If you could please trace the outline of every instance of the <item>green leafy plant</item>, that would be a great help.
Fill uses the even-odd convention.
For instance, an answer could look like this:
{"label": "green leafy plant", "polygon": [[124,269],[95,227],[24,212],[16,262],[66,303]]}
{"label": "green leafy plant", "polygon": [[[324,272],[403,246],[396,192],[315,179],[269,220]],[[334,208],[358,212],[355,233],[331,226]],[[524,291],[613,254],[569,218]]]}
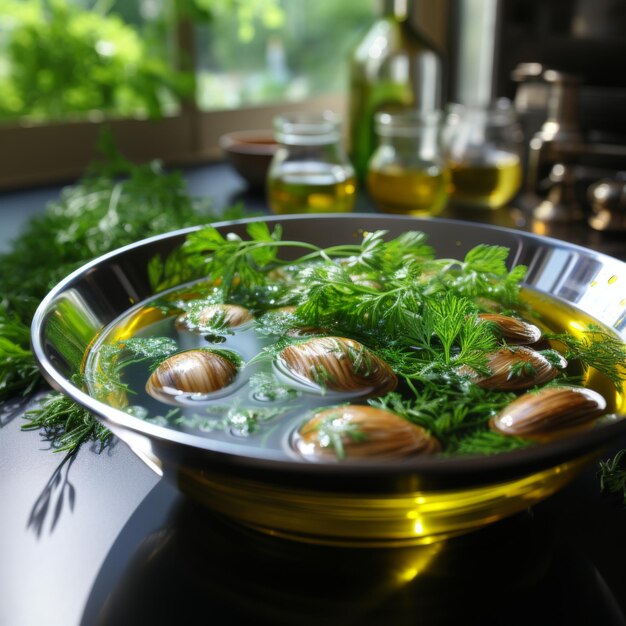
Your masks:
{"label": "green leafy plant", "polygon": [[0,12],[4,15],[11,15],[13,19],[4,21],[6,43],[4,71],[0,71],[0,118],[32,117],[38,119],[63,119],[92,111],[125,116],[146,115],[159,118],[175,104],[177,97],[190,97],[195,89],[193,75],[172,68],[167,58],[167,49],[161,37],[160,50],[155,47],[156,39],[123,20],[110,3],[94,2],[93,6],[84,8],[67,0],[30,0],[26,3],[9,0],[0,0]]}
{"label": "green leafy plant", "polygon": [[[100,255],[143,238],[189,226],[205,224],[220,218],[236,218],[244,215],[241,206],[217,211],[208,199],[191,198],[188,194],[180,172],[166,173],[157,162],[137,166],[123,159],[107,139],[101,145],[108,158],[93,166],[85,177],[63,191],[59,200],[50,204],[44,214],[31,220],[8,252],[0,256],[0,401],[18,393],[28,394],[41,384],[41,378],[30,349],[30,323],[38,303],[59,280],[84,263]],[[56,439],[60,449],[69,449],[101,432],[88,412],[58,394],[52,394],[40,408],[28,413],[29,429],[42,427]]]}

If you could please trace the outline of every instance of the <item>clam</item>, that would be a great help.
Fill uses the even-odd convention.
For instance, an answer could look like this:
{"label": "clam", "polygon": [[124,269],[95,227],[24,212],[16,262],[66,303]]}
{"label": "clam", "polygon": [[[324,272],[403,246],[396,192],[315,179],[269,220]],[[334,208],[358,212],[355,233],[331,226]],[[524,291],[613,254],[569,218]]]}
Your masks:
{"label": "clam", "polygon": [[495,326],[496,333],[509,344],[526,345],[535,343],[541,339],[542,333],[540,329],[534,325],[517,318],[495,313],[482,313],[478,315],[479,320],[491,323]]}
{"label": "clam", "polygon": [[190,394],[211,394],[228,386],[234,381],[238,372],[238,368],[234,361],[221,354],[203,349],[194,349],[175,354],[167,358],[156,368],[147,381],[146,390],[150,395],[159,400],[170,403],[180,396]]}
{"label": "clam", "polygon": [[283,373],[309,388],[326,389],[334,391],[364,394],[383,394],[394,389],[397,385],[397,377],[388,365],[357,341],[340,337],[315,337],[305,341],[288,346],[278,354],[276,364],[278,371]]}
{"label": "clam", "polygon": [[488,361],[487,366],[490,373],[486,375],[479,374],[467,366],[459,367],[458,372],[463,375],[468,375],[472,382],[483,388],[510,391],[520,390],[547,383],[558,375],[559,371],[567,366],[566,360],[562,356],[559,363],[555,365],[539,352],[524,346],[504,347],[487,355]]}
{"label": "clam", "polygon": [[490,423],[491,428],[501,434],[531,438],[549,438],[556,434],[586,425],[602,414],[606,408],[606,401],[600,394],[590,389],[564,386],[545,388],[537,392],[532,392],[522,395],[502,410]]}
{"label": "clam", "polygon": [[391,458],[435,453],[440,450],[439,441],[422,428],[387,410],[361,405],[345,405],[338,407],[325,409],[307,421],[296,433],[293,440],[293,446],[301,456],[310,461],[349,458]]}
{"label": "clam", "polygon": [[254,318],[251,312],[246,308],[238,305],[230,304],[212,304],[204,307],[190,315],[190,313],[183,313],[177,317],[175,324],[179,329],[196,330],[202,330],[203,327],[209,328],[214,325],[225,326],[229,328],[235,328],[243,325],[253,320]]}

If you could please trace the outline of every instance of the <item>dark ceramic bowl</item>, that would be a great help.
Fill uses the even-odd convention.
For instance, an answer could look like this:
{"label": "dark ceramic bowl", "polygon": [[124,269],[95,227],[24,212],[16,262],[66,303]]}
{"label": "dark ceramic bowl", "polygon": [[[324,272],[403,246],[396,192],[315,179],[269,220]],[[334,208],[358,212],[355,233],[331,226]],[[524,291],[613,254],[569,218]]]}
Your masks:
{"label": "dark ceramic bowl", "polygon": [[[618,436],[626,431],[626,420],[617,420],[556,441],[493,456],[453,457],[423,456],[400,461],[361,463],[303,463],[257,444],[244,446],[235,438],[227,441],[148,422],[93,397],[70,381],[82,371],[85,353],[105,328],[135,305],[154,296],[148,276],[148,262],[158,255],[163,257],[182,244],[189,229],[141,241],[104,256],[79,269],[55,287],[38,308],[32,326],[33,350],[45,377],[54,386],[90,410],[154,470],[177,483],[185,493],[239,522],[270,533],[309,541],[345,545],[399,545],[430,542],[479,527],[527,508],[564,486]],[[626,329],[626,303],[622,286],[626,278],[626,263],[574,245],[508,229],[441,219],[423,220],[398,216],[338,215],[266,217],[268,224],[282,224],[285,239],[303,240],[326,246],[359,240],[363,232],[384,229],[393,237],[407,230],[424,230],[439,257],[460,258],[478,243],[503,245],[510,248],[509,265],[528,265],[527,290],[573,312],[572,324],[595,318],[623,337]],[[218,224],[219,230],[245,236],[247,220]]]}
{"label": "dark ceramic bowl", "polygon": [[247,181],[252,190],[263,190],[265,186],[268,170],[273,157],[278,147],[271,130],[251,130],[249,131],[239,131],[226,134],[220,138],[220,146],[227,160],[242,178]]}

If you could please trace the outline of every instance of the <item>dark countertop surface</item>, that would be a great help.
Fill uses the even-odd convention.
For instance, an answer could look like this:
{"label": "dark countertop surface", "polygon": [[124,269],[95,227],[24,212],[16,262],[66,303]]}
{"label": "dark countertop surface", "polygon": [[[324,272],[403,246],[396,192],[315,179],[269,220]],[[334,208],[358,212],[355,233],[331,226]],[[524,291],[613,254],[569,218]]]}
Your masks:
{"label": "dark countertop surface", "polygon": [[[192,624],[443,624],[626,625],[626,507],[617,499],[601,495],[595,464],[564,490],[525,513],[439,546],[433,567],[420,575],[420,563],[433,549],[362,551],[307,546],[256,535],[215,517],[179,495],[175,488],[157,477],[120,441],[101,452],[84,446],[71,461],[51,451],[37,432],[21,432],[23,412],[37,399],[6,401],[0,409],[0,626],[63,626]],[[224,165],[187,170],[190,193],[211,196],[221,205],[241,200],[254,210],[264,210],[264,200],[247,193],[241,180]],[[43,210],[46,202],[58,196],[59,187],[0,195],[0,252],[16,236],[27,219]],[[570,224],[543,232],[626,260],[625,236],[606,236],[579,225]],[[520,211],[501,210],[487,215],[491,223],[527,229],[533,228]],[[604,453],[605,458],[626,445],[620,440]],[[372,210],[366,199],[361,198],[359,210]]]}

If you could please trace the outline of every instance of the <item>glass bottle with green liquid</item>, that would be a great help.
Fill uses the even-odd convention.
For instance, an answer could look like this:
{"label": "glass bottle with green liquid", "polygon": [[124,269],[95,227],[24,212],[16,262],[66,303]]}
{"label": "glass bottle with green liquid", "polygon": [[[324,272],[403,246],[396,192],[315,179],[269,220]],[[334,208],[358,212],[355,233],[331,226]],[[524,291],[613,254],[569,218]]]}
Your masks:
{"label": "glass bottle with green liquid", "polygon": [[442,56],[428,40],[416,27],[416,4],[410,0],[382,0],[381,17],[372,26],[355,49],[350,66],[349,129],[350,156],[359,178],[364,179],[369,159],[377,146],[374,117],[379,112],[402,107],[424,111],[435,110],[441,107],[443,75]]}

